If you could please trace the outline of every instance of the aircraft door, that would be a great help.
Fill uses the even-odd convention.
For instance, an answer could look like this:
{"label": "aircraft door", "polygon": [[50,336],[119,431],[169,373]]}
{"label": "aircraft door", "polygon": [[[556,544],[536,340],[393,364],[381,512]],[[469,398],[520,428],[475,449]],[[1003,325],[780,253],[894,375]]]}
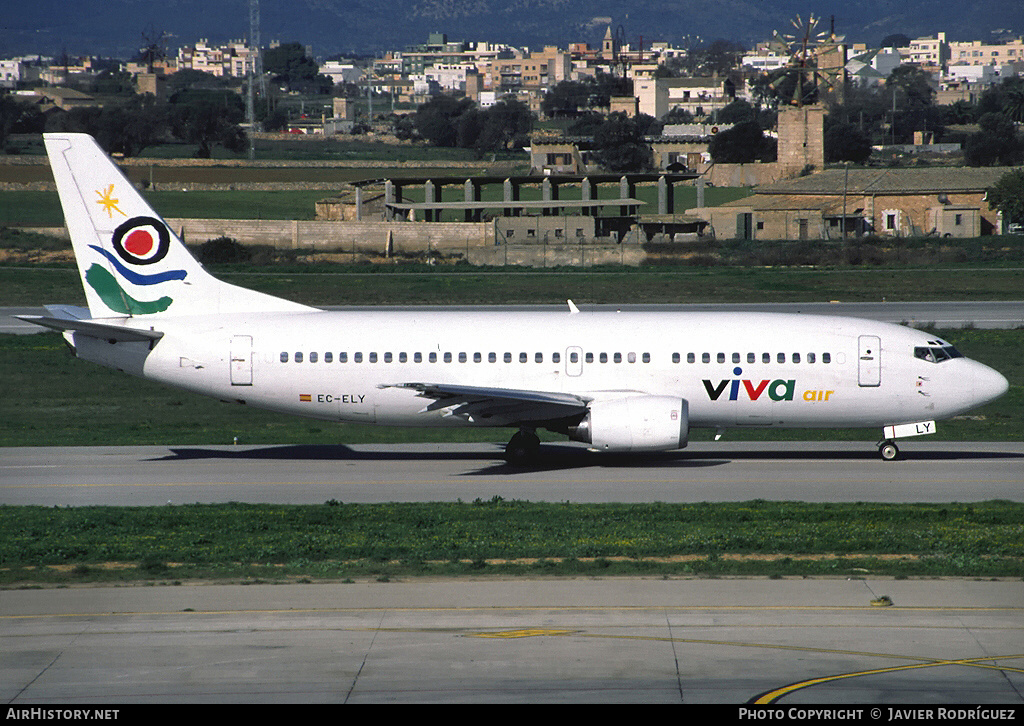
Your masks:
{"label": "aircraft door", "polygon": [[253,382],[252,357],[252,336],[244,335],[236,335],[232,337],[230,349],[230,372],[231,386],[251,386]]}
{"label": "aircraft door", "polygon": [[581,376],[583,367],[583,352],[581,347],[575,346],[569,346],[566,351],[566,374],[569,376]]}
{"label": "aircraft door", "polygon": [[858,354],[858,378],[860,387],[875,387],[880,386],[880,359],[881,349],[880,338],[876,336],[861,335],[858,340],[859,349]]}

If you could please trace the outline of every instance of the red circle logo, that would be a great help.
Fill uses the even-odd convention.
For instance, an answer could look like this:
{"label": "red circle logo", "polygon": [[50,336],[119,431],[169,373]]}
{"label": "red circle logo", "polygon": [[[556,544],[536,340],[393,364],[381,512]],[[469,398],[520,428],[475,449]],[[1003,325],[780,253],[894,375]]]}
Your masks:
{"label": "red circle logo", "polygon": [[169,231],[163,222],[153,217],[141,216],[129,219],[117,228],[112,237],[112,243],[119,257],[126,262],[136,265],[148,265],[159,261],[165,257],[169,249]]}

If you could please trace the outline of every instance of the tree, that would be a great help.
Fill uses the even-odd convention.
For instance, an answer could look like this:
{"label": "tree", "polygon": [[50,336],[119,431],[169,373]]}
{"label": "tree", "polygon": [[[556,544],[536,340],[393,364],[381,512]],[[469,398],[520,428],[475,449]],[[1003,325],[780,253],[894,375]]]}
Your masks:
{"label": "tree", "polygon": [[1024,162],[1024,142],[1017,136],[1015,123],[1002,113],[986,113],[980,117],[978,123],[981,128],[980,132],[970,135],[964,147],[964,158],[969,166],[1015,165]]}
{"label": "tree", "polygon": [[611,96],[632,95],[633,89],[631,80],[598,72],[594,78],[588,77],[578,81],[561,81],[546,93],[541,105],[542,112],[548,117],[577,115],[582,111],[609,107]]}
{"label": "tree", "polygon": [[723,124],[732,124],[741,123],[747,121],[756,121],[757,113],[755,109],[746,101],[742,99],[738,99],[733,101],[717,112],[717,122]]}
{"label": "tree", "polygon": [[321,93],[329,93],[334,83],[327,77],[319,74],[319,67],[314,60],[306,55],[305,48],[300,42],[289,42],[267,50],[263,54],[263,64],[265,71],[271,74],[274,81],[285,85],[290,90],[304,90],[311,89]]}
{"label": "tree", "polygon": [[1010,223],[1019,221],[1024,222],[1024,169],[1016,169],[1002,176],[993,187],[989,188],[986,195],[990,209],[1002,211],[1005,222]]}
{"label": "tree", "polygon": [[13,133],[38,133],[42,131],[45,123],[45,119],[42,113],[36,105],[20,102],[7,93],[0,93],[0,150],[4,146],[8,136]]}
{"label": "tree", "polygon": [[[420,136],[435,146],[444,147],[458,147],[460,142],[459,119],[462,115],[475,110],[475,104],[469,99],[459,99],[446,95],[438,95],[419,106],[413,120],[414,127]],[[469,124],[461,130],[463,143],[469,138]],[[474,143],[477,137],[473,136],[469,143]]]}
{"label": "tree", "polygon": [[904,108],[931,106],[935,92],[931,85],[931,75],[916,65],[904,64],[894,69],[886,81],[886,88],[897,93],[899,105]]}
{"label": "tree", "polygon": [[492,151],[505,151],[511,148],[525,146],[533,123],[533,115],[524,103],[514,100],[504,100],[483,111],[481,127],[473,145],[479,152]]}
{"label": "tree", "polygon": [[237,124],[241,119],[241,109],[232,109],[210,100],[201,99],[185,104],[177,104],[172,111],[173,126],[177,137],[186,142],[199,145],[196,154],[196,158],[211,158],[213,145],[220,145],[229,150],[238,153],[244,151],[247,145],[246,135]]}
{"label": "tree", "polygon": [[754,120],[737,124],[731,128],[715,135],[709,146],[709,152],[716,163],[748,163],[756,161],[774,161],[777,156],[777,140],[765,136],[760,126]]}
{"label": "tree", "polygon": [[850,161],[859,164],[866,162],[872,151],[870,138],[854,125],[840,123],[827,124],[824,134],[824,150],[826,162]]}
{"label": "tree", "polygon": [[1024,122],[1024,77],[1017,76],[1004,79],[1001,83],[993,85],[983,93],[978,103],[978,116],[988,113],[1000,113],[1004,114],[1013,121]]}
{"label": "tree", "polygon": [[637,121],[620,112],[611,114],[608,120],[596,129],[594,134],[595,160],[609,171],[616,173],[641,171],[650,168],[652,161],[652,152],[645,140]]}

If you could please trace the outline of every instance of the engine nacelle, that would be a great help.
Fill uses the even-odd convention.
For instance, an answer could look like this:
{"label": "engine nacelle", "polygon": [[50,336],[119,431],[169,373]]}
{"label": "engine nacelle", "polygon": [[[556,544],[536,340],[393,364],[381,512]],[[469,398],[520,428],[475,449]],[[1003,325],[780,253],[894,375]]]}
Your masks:
{"label": "engine nacelle", "polygon": [[569,438],[591,444],[598,451],[617,452],[660,451],[679,449],[686,446],[688,438],[688,405],[687,400],[669,396],[636,395],[618,399],[593,401],[588,408],[588,413],[581,423],[569,431]]}

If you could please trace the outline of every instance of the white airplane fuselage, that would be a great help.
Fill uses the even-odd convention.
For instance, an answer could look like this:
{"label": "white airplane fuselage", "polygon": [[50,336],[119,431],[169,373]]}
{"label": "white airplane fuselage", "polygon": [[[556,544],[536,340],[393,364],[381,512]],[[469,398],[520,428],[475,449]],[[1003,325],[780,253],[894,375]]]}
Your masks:
{"label": "white airplane fuselage", "polygon": [[915,348],[949,346],[926,333],[900,326],[855,318],[793,314],[642,312],[504,312],[500,310],[385,310],[332,311],[168,317],[159,320],[164,337],[155,343],[110,343],[79,335],[73,340],[79,356],[194,392],[286,413],[320,419],[405,426],[519,425],[499,417],[491,421],[447,415],[446,409],[425,411],[425,401],[414,390],[395,387],[409,380],[483,387],[571,393],[587,399],[614,397],[631,393],[669,395],[688,401],[690,427],[873,427],[953,417],[1005,392],[1005,379],[988,367],[961,356],[935,363],[915,356]]}

